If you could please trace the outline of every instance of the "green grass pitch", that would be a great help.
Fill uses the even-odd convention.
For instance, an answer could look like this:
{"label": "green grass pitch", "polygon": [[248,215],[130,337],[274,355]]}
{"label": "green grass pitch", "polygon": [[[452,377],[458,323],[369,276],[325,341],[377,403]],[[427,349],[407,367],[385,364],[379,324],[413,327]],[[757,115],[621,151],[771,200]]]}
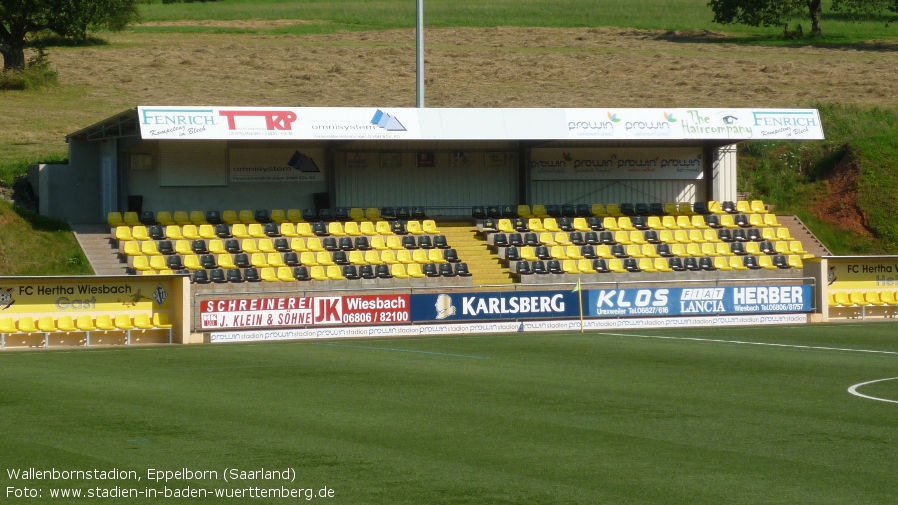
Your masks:
{"label": "green grass pitch", "polygon": [[[611,333],[559,333],[379,340],[357,340],[0,353],[0,447],[2,503],[91,503],[105,500],[51,498],[51,489],[152,489],[198,490],[268,488],[332,489],[333,496],[309,501],[338,504],[895,504],[898,469],[898,403],[854,397],[846,389],[859,383],[898,376],[898,335],[895,324],[620,331]],[[26,480],[10,478],[10,471],[30,469],[135,471],[140,480]],[[306,498],[164,498],[106,499],[107,503],[304,503]],[[244,471],[293,469],[296,481],[252,480],[223,482],[226,468]],[[218,471],[218,478],[148,482],[148,469],[179,471]],[[898,380],[873,383],[858,389],[864,395],[898,401]],[[38,498],[14,498],[24,486],[40,490]]]}

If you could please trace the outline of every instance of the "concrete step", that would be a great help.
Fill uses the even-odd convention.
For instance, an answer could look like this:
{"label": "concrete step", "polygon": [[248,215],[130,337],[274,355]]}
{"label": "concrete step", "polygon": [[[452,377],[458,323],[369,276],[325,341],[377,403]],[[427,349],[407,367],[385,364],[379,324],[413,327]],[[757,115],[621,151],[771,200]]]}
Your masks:
{"label": "concrete step", "polygon": [[792,237],[800,241],[805,249],[811,254],[818,256],[830,256],[831,252],[817,238],[797,216],[791,216],[777,215],[777,219],[782,226],[788,229]]}

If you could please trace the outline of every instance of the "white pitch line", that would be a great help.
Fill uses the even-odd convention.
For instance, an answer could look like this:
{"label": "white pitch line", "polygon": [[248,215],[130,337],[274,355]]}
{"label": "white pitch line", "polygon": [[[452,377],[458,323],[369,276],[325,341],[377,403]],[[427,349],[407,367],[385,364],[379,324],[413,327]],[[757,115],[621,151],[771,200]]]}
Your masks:
{"label": "white pitch line", "polygon": [[765,346],[790,348],[805,349],[842,351],[879,354],[898,355],[897,351],[888,351],[831,347],[817,346],[809,346],[793,344],[785,344],[718,339],[712,339],[692,337],[679,337],[613,333],[601,332],[600,335],[646,338],[677,340],[682,340],[734,344]]}
{"label": "white pitch line", "polygon": [[888,378],[875,380],[862,383],[856,384],[848,388],[847,391],[851,394],[860,397],[873,400],[898,404],[898,400],[893,400],[875,397],[862,394],[857,391],[857,388],[870,384],[891,380],[896,380],[898,377],[894,377],[892,378]]}

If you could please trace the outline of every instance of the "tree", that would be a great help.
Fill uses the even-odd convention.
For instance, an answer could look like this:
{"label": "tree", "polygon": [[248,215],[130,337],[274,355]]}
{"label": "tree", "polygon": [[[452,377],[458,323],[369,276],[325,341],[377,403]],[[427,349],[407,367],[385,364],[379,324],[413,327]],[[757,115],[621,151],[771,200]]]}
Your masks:
{"label": "tree", "polygon": [[[714,13],[714,21],[723,24],[742,24],[752,26],[771,26],[782,25],[794,17],[805,14],[810,16],[812,27],[811,32],[815,35],[822,34],[820,23],[822,15],[822,0],[710,0],[709,5]],[[898,12],[898,0],[833,0],[832,11],[858,15],[881,14],[886,10]]]}
{"label": "tree", "polygon": [[24,49],[29,36],[47,30],[64,37],[69,37],[80,43],[86,39],[88,30],[103,28],[118,31],[137,19],[137,0],[0,0],[0,52],[4,60],[4,69],[21,69],[25,67]]}

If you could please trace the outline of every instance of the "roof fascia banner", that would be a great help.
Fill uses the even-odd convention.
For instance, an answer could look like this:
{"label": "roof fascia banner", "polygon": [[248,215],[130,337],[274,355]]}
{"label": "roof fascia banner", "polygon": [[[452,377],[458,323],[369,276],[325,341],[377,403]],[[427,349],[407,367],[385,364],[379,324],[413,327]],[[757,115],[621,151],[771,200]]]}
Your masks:
{"label": "roof fascia banner", "polygon": [[603,140],[718,140],[736,141],[758,139],[781,140],[804,140],[825,138],[817,109],[533,109],[495,109],[339,108],[164,106],[142,106],[137,108],[142,139],[244,140],[249,139],[319,140]]}

